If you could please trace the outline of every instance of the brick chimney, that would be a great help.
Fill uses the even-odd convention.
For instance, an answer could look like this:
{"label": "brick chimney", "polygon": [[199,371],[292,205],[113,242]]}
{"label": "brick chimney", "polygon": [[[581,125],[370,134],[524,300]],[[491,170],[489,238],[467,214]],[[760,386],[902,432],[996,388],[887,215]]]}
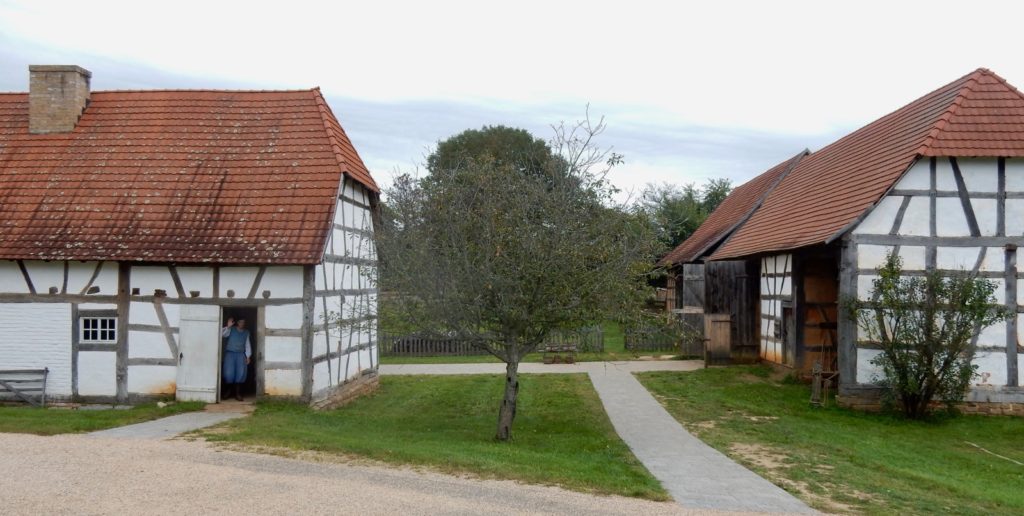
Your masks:
{"label": "brick chimney", "polygon": [[80,67],[72,65],[30,65],[29,114],[29,131],[33,134],[39,134],[69,132],[73,130],[89,101],[91,72]]}

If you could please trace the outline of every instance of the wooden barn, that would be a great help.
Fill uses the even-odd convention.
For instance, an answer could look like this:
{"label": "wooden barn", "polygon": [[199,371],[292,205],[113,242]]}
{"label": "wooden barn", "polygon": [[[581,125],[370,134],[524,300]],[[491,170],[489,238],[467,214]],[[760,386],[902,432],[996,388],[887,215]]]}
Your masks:
{"label": "wooden barn", "polygon": [[[756,340],[760,359],[808,376],[815,367],[838,375],[840,399],[849,404],[873,403],[879,391],[872,383],[878,372],[869,361],[879,352],[871,343],[859,341],[856,323],[839,312],[838,301],[844,296],[866,298],[887,251],[899,252],[907,271],[972,269],[998,283],[997,298],[1018,314],[1024,311],[1024,297],[1016,254],[1024,239],[1024,95],[988,69],[980,69],[922,97],[819,150],[787,161],[738,188],[714,215],[726,208],[733,197],[748,199],[757,184],[771,184],[756,202],[746,200],[749,213],[738,215],[743,209],[718,217],[731,225],[708,218],[706,233],[722,234],[712,247],[690,243],[704,227],[665,259],[673,264],[682,264],[684,292],[687,263],[705,264],[705,313],[721,309],[707,306],[707,294],[717,289],[707,273],[712,264],[745,261],[749,270],[758,270],[757,298],[753,311],[732,312],[733,317],[757,322]],[[977,335],[979,377],[968,397],[969,402],[1024,403],[1024,391],[1020,390],[1019,316]],[[746,296],[729,286],[720,296]]]}
{"label": "wooden barn", "polygon": [[28,93],[0,93],[0,370],[48,369],[47,398],[66,401],[126,402],[170,395],[182,400],[218,401],[221,388],[222,330],[227,319],[247,319],[252,357],[243,389],[247,396],[283,396],[325,405],[375,386],[377,366],[374,219],[379,189],[318,89],[290,91],[167,90],[163,91],[90,91],[90,72],[76,66],[31,66]]}

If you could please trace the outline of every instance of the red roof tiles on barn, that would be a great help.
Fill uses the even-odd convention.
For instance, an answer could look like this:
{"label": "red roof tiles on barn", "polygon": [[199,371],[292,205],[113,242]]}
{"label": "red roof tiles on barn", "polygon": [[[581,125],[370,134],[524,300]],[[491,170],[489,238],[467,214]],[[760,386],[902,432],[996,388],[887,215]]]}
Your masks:
{"label": "red roof tiles on barn", "polygon": [[786,250],[833,241],[854,225],[884,194],[920,156],[1024,157],[1024,95],[988,69],[979,69],[877,120],[806,157],[769,193],[761,207],[710,258],[724,259]]}
{"label": "red roof tiles on barn", "polygon": [[72,132],[53,134],[28,133],[29,94],[0,94],[0,259],[128,260],[181,262],[306,264],[319,262],[330,230],[343,173],[376,193],[379,189],[318,89],[295,91],[98,91],[91,94],[88,106]]}
{"label": "red roof tiles on barn", "polygon": [[693,234],[659,261],[659,265],[668,266],[697,261],[727,237],[738,227],[747,220],[763,201],[765,197],[778,183],[809,152],[805,151],[775,166],[751,180],[735,188],[709,216]]}

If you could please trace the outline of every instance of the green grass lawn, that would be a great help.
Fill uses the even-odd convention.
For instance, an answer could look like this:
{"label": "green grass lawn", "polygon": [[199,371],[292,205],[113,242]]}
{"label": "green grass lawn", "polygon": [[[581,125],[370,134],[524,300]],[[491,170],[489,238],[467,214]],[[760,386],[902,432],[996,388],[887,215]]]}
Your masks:
{"label": "green grass lawn", "polygon": [[1024,422],[1021,418],[966,416],[923,422],[906,421],[890,415],[861,413],[835,407],[816,409],[809,406],[809,386],[784,383],[771,375],[769,368],[753,366],[709,369],[684,373],[642,373],[637,376],[680,422],[704,441],[805,500],[818,509],[831,512],[882,514],[1024,514],[1024,467],[967,444],[972,443],[1005,457],[1024,463]]}
{"label": "green grass lawn", "polygon": [[23,433],[45,435],[88,432],[147,421],[184,412],[200,410],[204,407],[204,403],[194,402],[172,403],[162,409],[154,403],[138,405],[128,409],[81,410],[58,408],[40,408],[24,406],[0,406],[0,433]]}
{"label": "green grass lawn", "polygon": [[396,464],[423,466],[444,472],[562,486],[573,490],[665,500],[668,495],[616,435],[588,378],[584,375],[521,375],[521,394],[511,443],[493,440],[504,378],[491,375],[467,376],[436,376],[382,377],[379,391],[338,410],[316,412],[304,406],[279,401],[259,403],[256,412],[248,418],[231,421],[200,435],[215,441],[353,455]]}
{"label": "green grass lawn", "polygon": [[[602,324],[605,349],[604,353],[576,353],[576,360],[580,362],[595,361],[617,361],[632,360],[642,356],[671,355],[671,352],[639,352],[627,351],[624,346],[624,333],[620,324],[609,320]],[[382,364],[427,364],[450,363],[497,363],[501,361],[491,355],[475,355],[473,356],[433,356],[421,357],[383,356],[379,359]],[[543,362],[543,355],[539,351],[528,355],[524,358],[523,362]]]}

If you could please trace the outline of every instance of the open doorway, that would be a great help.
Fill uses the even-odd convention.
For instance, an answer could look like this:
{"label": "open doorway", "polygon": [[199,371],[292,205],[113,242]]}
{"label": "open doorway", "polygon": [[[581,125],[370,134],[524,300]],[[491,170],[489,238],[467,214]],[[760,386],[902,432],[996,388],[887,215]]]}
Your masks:
{"label": "open doorway", "polygon": [[[222,307],[222,328],[227,324],[228,318],[236,321],[245,320],[245,329],[249,331],[251,346],[251,359],[246,367],[246,376],[241,388],[241,392],[245,401],[252,401],[260,394],[258,390],[259,383],[257,375],[259,365],[258,360],[261,355],[258,350],[259,340],[257,332],[259,327],[258,312],[255,307]],[[228,390],[228,385],[224,380],[223,366],[225,349],[227,344],[227,338],[221,338],[221,367],[218,373],[220,378],[220,397],[222,401],[228,400],[235,401],[229,396],[233,393]]]}

